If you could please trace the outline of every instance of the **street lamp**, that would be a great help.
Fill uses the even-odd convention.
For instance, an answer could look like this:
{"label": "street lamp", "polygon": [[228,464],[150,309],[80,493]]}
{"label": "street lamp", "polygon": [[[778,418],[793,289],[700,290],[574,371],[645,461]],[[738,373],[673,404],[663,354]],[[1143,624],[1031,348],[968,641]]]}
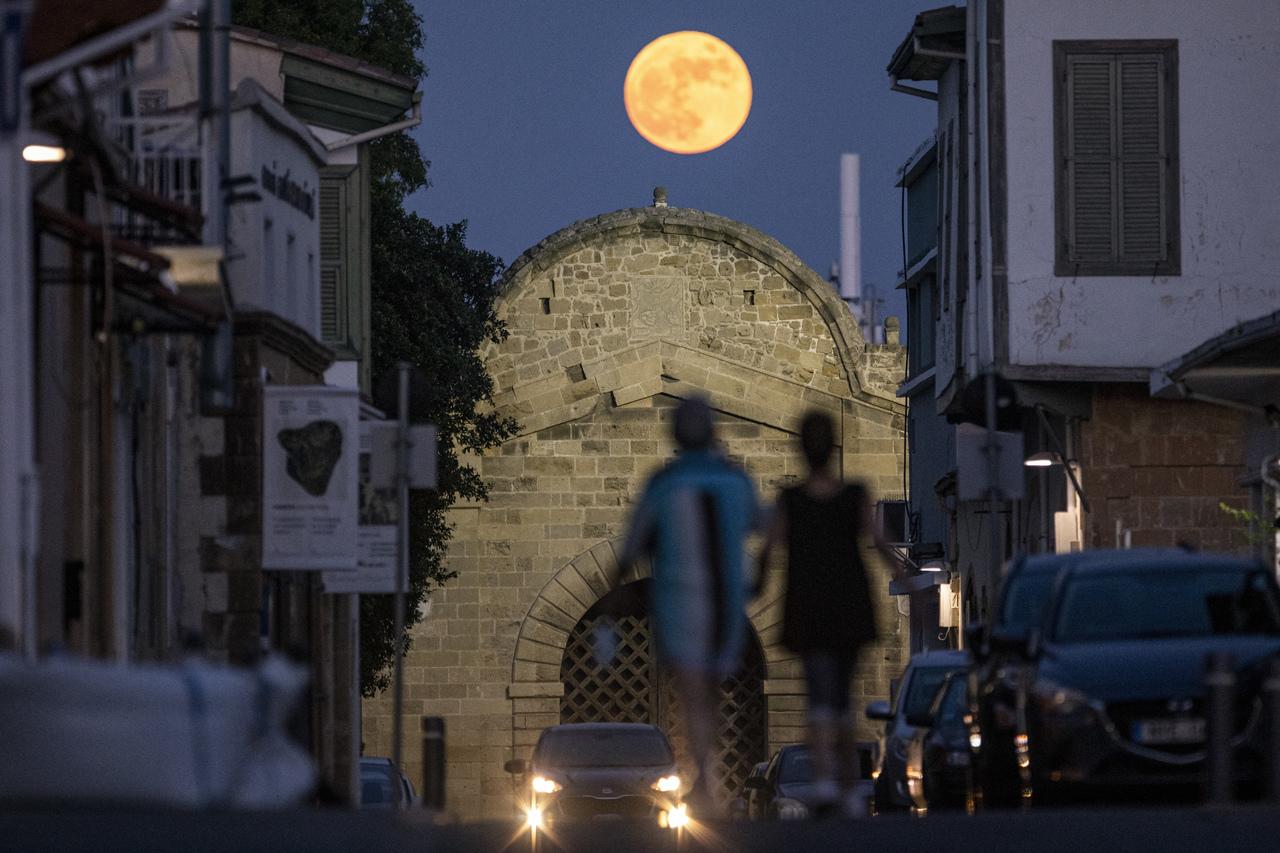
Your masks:
{"label": "street lamp", "polygon": [[1056,453],[1049,451],[1040,451],[1026,458],[1023,464],[1027,467],[1050,467],[1054,465],[1061,464],[1061,459]]}

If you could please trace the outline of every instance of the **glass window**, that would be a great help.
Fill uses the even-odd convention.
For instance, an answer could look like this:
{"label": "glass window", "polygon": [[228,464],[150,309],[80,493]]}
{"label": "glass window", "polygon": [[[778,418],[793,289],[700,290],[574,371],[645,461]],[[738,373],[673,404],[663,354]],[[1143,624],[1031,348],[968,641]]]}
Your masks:
{"label": "glass window", "polygon": [[1063,642],[1079,642],[1231,634],[1280,634],[1280,616],[1272,587],[1263,571],[1201,569],[1193,571],[1114,573],[1078,577],[1068,580],[1054,627],[1054,639]]}
{"label": "glass window", "polygon": [[926,714],[929,710],[940,686],[949,673],[956,671],[956,667],[922,667],[915,669],[903,695],[904,706],[902,711],[904,715]]}
{"label": "glass window", "polygon": [[671,764],[674,760],[664,737],[657,730],[637,729],[584,729],[548,732],[540,739],[535,756],[535,763],[548,767],[594,767],[655,766]]}
{"label": "glass window", "polygon": [[779,775],[779,782],[786,784],[808,782],[812,780],[813,774],[810,758],[806,749],[787,750],[782,759],[782,764]]}
{"label": "glass window", "polygon": [[1047,603],[1056,579],[1056,573],[1051,571],[1023,571],[1010,578],[1004,595],[1004,601],[999,625],[1013,631],[1027,631],[1040,624]]}

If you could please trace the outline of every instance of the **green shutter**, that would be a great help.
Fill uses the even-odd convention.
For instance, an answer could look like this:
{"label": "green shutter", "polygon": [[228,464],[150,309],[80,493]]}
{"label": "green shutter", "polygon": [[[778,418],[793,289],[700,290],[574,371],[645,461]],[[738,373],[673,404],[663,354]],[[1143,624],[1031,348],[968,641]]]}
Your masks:
{"label": "green shutter", "polygon": [[1178,267],[1176,241],[1176,166],[1175,91],[1171,88],[1169,66],[1177,61],[1174,47],[1161,43],[1152,46],[1124,44],[1109,52],[1106,42],[1096,42],[1075,52],[1058,42],[1060,101],[1057,145],[1061,158],[1058,179],[1059,274],[1175,274]]}
{"label": "green shutter", "polygon": [[1154,263],[1166,259],[1167,242],[1164,230],[1165,216],[1163,192],[1165,163],[1164,154],[1162,103],[1163,62],[1161,56],[1137,54],[1116,57],[1119,74],[1118,99],[1120,211],[1119,252],[1124,261],[1149,261]]}
{"label": "green shutter", "polygon": [[1112,57],[1081,55],[1071,58],[1068,74],[1068,199],[1071,257],[1078,261],[1113,261],[1116,254],[1116,224],[1113,102],[1114,82],[1114,61]]}
{"label": "green shutter", "polygon": [[320,288],[321,332],[324,343],[337,344],[345,343],[348,338],[344,305],[346,293],[344,283],[344,248],[347,220],[345,180],[325,177],[321,180],[319,205],[320,223]]}

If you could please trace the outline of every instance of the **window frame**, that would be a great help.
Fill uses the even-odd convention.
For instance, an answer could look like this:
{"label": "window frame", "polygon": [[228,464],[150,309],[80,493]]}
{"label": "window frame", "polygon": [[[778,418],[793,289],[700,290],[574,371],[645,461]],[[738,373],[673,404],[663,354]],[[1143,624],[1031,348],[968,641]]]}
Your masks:
{"label": "window frame", "polygon": [[[1178,39],[1144,39],[1140,40],[1057,40],[1053,42],[1054,155],[1053,166],[1055,193],[1055,275],[1060,277],[1115,276],[1151,277],[1181,275],[1180,176]],[[1070,256],[1070,221],[1067,158],[1067,135],[1069,126],[1067,73],[1070,57],[1081,54],[1160,54],[1163,62],[1165,77],[1162,98],[1164,144],[1166,153],[1162,190],[1165,199],[1164,226],[1168,247],[1165,258],[1157,262],[1128,260],[1122,257],[1104,261],[1075,261]],[[1119,193],[1122,189],[1116,184],[1112,192]],[[1117,220],[1117,234],[1121,226]]]}

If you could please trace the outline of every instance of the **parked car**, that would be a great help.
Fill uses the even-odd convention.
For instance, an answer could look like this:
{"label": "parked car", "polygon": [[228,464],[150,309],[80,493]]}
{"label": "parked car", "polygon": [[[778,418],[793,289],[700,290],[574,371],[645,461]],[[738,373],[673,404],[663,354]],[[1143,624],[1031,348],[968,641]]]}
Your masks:
{"label": "parked car", "polygon": [[944,809],[968,808],[970,804],[971,776],[971,758],[969,741],[967,679],[964,673],[958,672],[947,676],[926,713],[907,720],[918,729],[908,744],[906,773],[908,789],[914,809],[919,813]]}
{"label": "parked car", "polygon": [[376,756],[362,756],[359,761],[361,792],[361,808],[367,810],[388,810],[396,807],[397,798],[402,802],[401,809],[417,806],[418,799],[412,783],[403,773],[396,774],[399,782],[393,784],[393,766],[391,758]]}
{"label": "parked car", "polygon": [[902,675],[898,692],[893,704],[883,701],[872,702],[866,708],[866,715],[870,720],[884,721],[885,725],[879,740],[878,758],[874,778],[874,804],[877,812],[911,808],[912,802],[907,788],[906,765],[906,746],[918,729],[908,719],[926,714],[942,682],[950,673],[966,671],[970,661],[966,652],[951,650],[940,650],[920,653],[912,657]]}
{"label": "parked car", "polygon": [[1203,780],[1206,746],[1204,695],[1205,659],[1211,652],[1230,655],[1236,671],[1236,706],[1232,724],[1238,784],[1245,785],[1259,781],[1265,752],[1260,689],[1269,660],[1280,653],[1280,593],[1273,575],[1259,563],[1230,557],[1149,550],[1092,553],[1088,558],[1065,559],[1049,609],[1027,642],[1017,731],[1015,760],[1026,783],[1024,797],[1039,801],[1099,794],[1109,800],[1136,793],[1167,798],[1181,790],[1194,796]]}
{"label": "parked car", "polygon": [[763,776],[768,766],[768,760],[756,764],[744,782],[741,793],[732,801],[730,811],[733,818],[754,818],[758,810],[758,802],[761,798],[761,787],[753,783],[752,780]]}
{"label": "parked car", "polygon": [[[814,798],[813,772],[807,745],[785,745],[775,752],[760,775],[753,773],[744,784],[754,795],[750,801],[749,816],[755,820],[775,819],[790,820],[804,819],[811,816],[816,805]],[[855,785],[854,796],[869,800],[872,794],[870,776],[872,767],[871,756],[874,744],[866,743],[859,746],[859,770],[860,782]]]}
{"label": "parked car", "polygon": [[975,804],[981,807],[1008,807],[1019,803],[1024,786],[1015,752],[1015,735],[1018,730],[1017,707],[1025,671],[1025,651],[1032,632],[1039,626],[1052,596],[1055,581],[1066,564],[1099,552],[1081,552],[1071,555],[1041,555],[1017,557],[1009,566],[996,593],[991,624],[972,623],[964,630],[972,662],[968,675],[970,743]]}
{"label": "parked car", "polygon": [[525,776],[529,787],[527,822],[532,829],[547,828],[566,821],[624,817],[653,818],[679,825],[687,814],[682,798],[684,782],[678,774],[675,757],[668,739],[661,729],[648,724],[600,723],[578,723],[553,726],[543,732],[529,761],[514,759],[506,763],[506,771]]}

